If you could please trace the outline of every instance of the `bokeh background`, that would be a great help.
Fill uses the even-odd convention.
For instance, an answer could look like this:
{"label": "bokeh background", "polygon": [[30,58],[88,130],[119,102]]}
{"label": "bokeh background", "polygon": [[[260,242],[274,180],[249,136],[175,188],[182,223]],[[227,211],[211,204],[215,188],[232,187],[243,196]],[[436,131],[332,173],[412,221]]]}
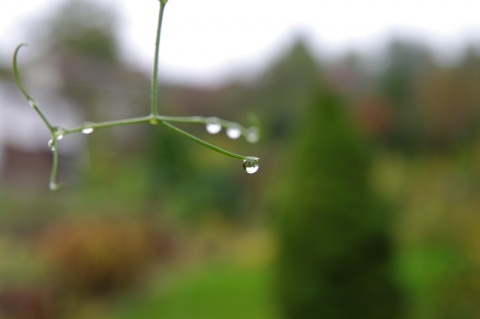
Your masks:
{"label": "bokeh background", "polygon": [[[231,151],[261,157],[260,171],[252,175],[245,174],[239,161],[215,153],[161,127],[141,125],[98,130],[89,135],[70,135],[60,142],[60,178],[65,188],[54,194],[47,189],[52,157],[47,145],[48,133],[13,83],[10,56],[0,61],[0,318],[50,318],[166,318],[248,318],[255,319],[294,318],[480,318],[480,31],[459,40],[457,48],[433,46],[413,36],[393,36],[371,46],[370,50],[320,50],[313,33],[293,32],[252,69],[237,67],[213,76],[191,76],[167,66],[161,78],[159,105],[162,114],[215,116],[249,125],[253,119],[260,119],[262,136],[258,144],[229,140],[224,134],[210,135],[199,125],[183,125],[186,130]],[[147,115],[149,108],[150,70],[148,60],[135,64],[122,43],[122,19],[117,11],[94,2],[65,1],[24,23],[22,41],[31,44],[20,53],[20,70],[28,87],[52,121],[69,127],[86,121],[100,121]],[[193,43],[192,49],[179,55],[221,54],[233,36],[225,36],[226,46],[203,43],[184,30],[184,38],[165,41]],[[172,26],[188,25],[188,19]]]}

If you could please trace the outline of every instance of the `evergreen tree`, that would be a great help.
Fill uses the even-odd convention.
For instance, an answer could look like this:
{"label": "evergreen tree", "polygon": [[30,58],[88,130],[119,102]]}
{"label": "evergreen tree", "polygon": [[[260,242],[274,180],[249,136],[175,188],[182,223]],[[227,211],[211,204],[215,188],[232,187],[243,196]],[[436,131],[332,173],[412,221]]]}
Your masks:
{"label": "evergreen tree", "polygon": [[392,120],[391,126],[385,134],[386,142],[393,147],[409,153],[414,153],[422,147],[424,136],[424,128],[421,119],[421,112],[422,108],[418,100],[418,84],[422,77],[432,65],[432,60],[430,52],[422,45],[413,42],[396,39],[389,46],[385,55],[386,59],[384,68],[379,75],[378,80],[378,88],[380,95],[388,101],[389,110]]}
{"label": "evergreen tree", "polygon": [[323,92],[313,101],[293,148],[293,156],[285,182],[288,188],[282,202],[279,227],[280,251],[278,281],[281,305],[287,318],[297,319],[342,318],[397,318],[400,312],[399,293],[392,277],[391,266],[392,247],[389,236],[388,211],[381,204],[369,184],[369,155],[356,132],[340,99],[335,94]]}

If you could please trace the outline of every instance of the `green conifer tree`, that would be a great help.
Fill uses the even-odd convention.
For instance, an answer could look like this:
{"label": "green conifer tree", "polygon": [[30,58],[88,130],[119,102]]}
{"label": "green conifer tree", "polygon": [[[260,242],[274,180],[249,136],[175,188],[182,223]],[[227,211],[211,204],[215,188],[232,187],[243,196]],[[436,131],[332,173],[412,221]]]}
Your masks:
{"label": "green conifer tree", "polygon": [[369,176],[370,156],[354,127],[340,98],[333,93],[323,92],[314,99],[292,150],[293,159],[288,166],[290,172],[284,181],[288,187],[282,200],[279,227],[280,249],[278,279],[280,302],[286,318],[298,319],[367,318],[398,318],[400,314],[400,295],[392,276],[391,265],[392,247],[389,234],[389,212],[372,189]]}

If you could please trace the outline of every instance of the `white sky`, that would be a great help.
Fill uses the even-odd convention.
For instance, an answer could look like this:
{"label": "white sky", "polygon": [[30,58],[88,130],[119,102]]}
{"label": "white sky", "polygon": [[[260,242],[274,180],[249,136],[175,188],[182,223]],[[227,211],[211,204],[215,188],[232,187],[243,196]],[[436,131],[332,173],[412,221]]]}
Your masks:
{"label": "white sky", "polygon": [[[232,73],[246,73],[259,69],[298,33],[305,35],[310,41],[313,48],[328,53],[338,53],[350,48],[368,49],[378,47],[380,42],[392,34],[409,34],[421,39],[438,49],[451,52],[459,48],[468,39],[480,45],[480,0],[474,0],[272,0],[241,1],[237,0],[170,0],[166,8],[160,56],[162,74],[179,80],[215,82]],[[130,61],[137,62],[148,70],[151,66],[157,17],[158,0],[96,0],[116,6],[123,19],[121,32],[126,55]],[[22,31],[26,22],[38,23],[39,18],[63,0],[25,0],[9,1],[3,0],[0,4],[0,59],[10,61],[13,50],[17,43],[31,40]]]}

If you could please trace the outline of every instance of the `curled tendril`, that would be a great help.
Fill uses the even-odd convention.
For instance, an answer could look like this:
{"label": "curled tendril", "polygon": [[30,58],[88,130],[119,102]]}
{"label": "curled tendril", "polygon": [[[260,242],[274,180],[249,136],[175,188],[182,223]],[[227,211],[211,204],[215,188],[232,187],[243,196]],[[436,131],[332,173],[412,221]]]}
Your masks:
{"label": "curled tendril", "polygon": [[56,191],[60,189],[61,185],[57,183],[58,161],[59,150],[58,145],[58,141],[56,138],[56,131],[55,127],[51,124],[43,112],[34,98],[28,92],[20,77],[18,69],[18,65],[17,60],[19,51],[23,47],[28,45],[23,43],[16,47],[13,57],[13,73],[16,83],[20,90],[27,100],[30,105],[36,112],[50,131],[51,138],[52,144],[51,149],[53,153],[52,170],[51,170],[49,186],[52,191]]}
{"label": "curled tendril", "polygon": [[[13,74],[17,85],[22,93],[41,119],[50,132],[51,138],[48,144],[53,154],[52,168],[50,178],[49,186],[52,191],[56,191],[60,189],[62,185],[57,182],[57,178],[59,157],[59,140],[65,135],[74,133],[83,132],[87,129],[89,133],[97,129],[125,125],[142,123],[153,124],[159,123],[176,132],[204,146],[227,156],[241,160],[249,165],[258,165],[259,158],[255,157],[239,155],[223,149],[205,141],[185,131],[170,123],[171,122],[196,123],[209,124],[213,117],[197,117],[199,116],[187,117],[163,116],[158,114],[157,107],[158,75],[158,59],[161,27],[163,18],[163,11],[168,0],[160,0],[160,7],[157,34],[155,45],[154,70],[152,82],[151,101],[151,111],[148,116],[132,118],[121,120],[98,122],[96,123],[90,122],[71,128],[65,128],[52,125],[33,96],[29,94],[20,76],[18,69],[18,55],[21,48],[28,45],[24,43],[17,46],[13,55]],[[235,128],[250,142],[257,142],[259,131],[258,125],[247,128],[236,123],[215,118],[217,124],[224,128]],[[254,116],[252,123],[257,124],[258,120]]]}

